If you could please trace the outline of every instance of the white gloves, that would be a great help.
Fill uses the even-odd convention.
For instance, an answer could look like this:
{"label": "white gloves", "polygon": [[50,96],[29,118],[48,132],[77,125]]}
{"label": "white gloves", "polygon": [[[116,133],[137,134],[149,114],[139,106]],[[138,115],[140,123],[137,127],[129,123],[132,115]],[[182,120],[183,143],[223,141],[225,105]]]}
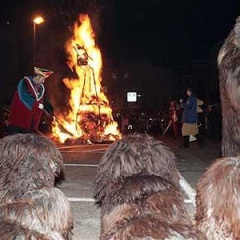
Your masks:
{"label": "white gloves", "polygon": [[43,109],[44,107],[44,106],[41,102],[38,107],[40,108],[38,109]]}

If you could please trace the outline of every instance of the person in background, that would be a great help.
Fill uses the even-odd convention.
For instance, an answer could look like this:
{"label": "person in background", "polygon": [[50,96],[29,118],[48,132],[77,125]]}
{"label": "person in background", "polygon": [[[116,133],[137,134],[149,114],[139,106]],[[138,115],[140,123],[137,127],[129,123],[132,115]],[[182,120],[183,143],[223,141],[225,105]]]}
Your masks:
{"label": "person in background", "polygon": [[195,136],[198,142],[200,147],[202,148],[206,146],[206,144],[202,137],[199,133],[198,128],[198,107],[197,98],[192,88],[187,88],[187,92],[186,92],[188,97],[186,101],[185,102],[181,99],[180,98],[181,107],[183,108],[182,119],[182,123],[183,123],[182,127],[183,143],[181,147],[189,148],[189,142],[190,136]]}
{"label": "person in background", "polygon": [[49,116],[51,116],[49,112],[46,109],[44,105],[44,100],[45,88],[43,84],[45,81],[53,72],[45,69],[34,67],[34,74],[31,76],[26,76],[20,80],[15,93],[13,99],[10,109],[9,120],[9,125],[7,131],[7,135],[19,133],[29,133],[38,131],[38,129],[42,114],[44,112]]}
{"label": "person in background", "polygon": [[173,131],[174,137],[175,139],[179,138],[180,134],[180,125],[179,123],[181,122],[179,116],[180,118],[179,113],[179,108],[178,110],[176,101],[172,101],[170,102],[169,115],[169,121],[171,121],[171,126]]}

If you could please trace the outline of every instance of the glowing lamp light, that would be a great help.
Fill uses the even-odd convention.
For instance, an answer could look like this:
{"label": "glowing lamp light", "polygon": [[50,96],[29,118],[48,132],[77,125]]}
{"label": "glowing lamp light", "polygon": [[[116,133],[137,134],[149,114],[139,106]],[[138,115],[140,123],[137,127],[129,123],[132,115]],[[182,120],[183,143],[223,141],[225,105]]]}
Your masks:
{"label": "glowing lamp light", "polygon": [[33,22],[36,24],[40,24],[44,22],[44,21],[43,17],[39,16],[35,18],[34,18]]}
{"label": "glowing lamp light", "polygon": [[40,16],[38,16],[34,18],[33,21],[33,63],[35,67],[35,57],[36,53],[34,52],[36,52],[35,48],[36,42],[35,44],[36,40],[36,25],[38,25],[44,22],[44,18]]}

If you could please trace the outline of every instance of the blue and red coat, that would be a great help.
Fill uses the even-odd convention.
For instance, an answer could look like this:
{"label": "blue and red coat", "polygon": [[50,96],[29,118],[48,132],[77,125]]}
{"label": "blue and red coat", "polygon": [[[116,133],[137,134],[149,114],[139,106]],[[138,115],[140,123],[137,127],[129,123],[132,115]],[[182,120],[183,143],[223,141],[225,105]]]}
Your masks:
{"label": "blue and red coat", "polygon": [[33,81],[33,77],[25,77],[21,79],[18,85],[17,90],[14,95],[10,110],[9,123],[10,125],[26,129],[30,131],[37,130],[40,122],[43,110],[42,109],[43,106],[45,89],[43,84],[35,85]]}

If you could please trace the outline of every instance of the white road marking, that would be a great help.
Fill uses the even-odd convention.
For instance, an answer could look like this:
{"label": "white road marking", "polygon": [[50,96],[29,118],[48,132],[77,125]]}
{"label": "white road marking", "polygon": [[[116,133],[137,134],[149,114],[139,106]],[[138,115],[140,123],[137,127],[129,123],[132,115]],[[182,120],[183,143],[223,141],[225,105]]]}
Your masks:
{"label": "white road marking", "polygon": [[[194,205],[194,207],[196,206],[195,202],[196,192],[185,179],[179,172],[180,178],[180,185],[184,191],[187,195],[189,199],[184,199],[185,204],[186,203],[190,203]],[[96,164],[64,164],[64,166],[71,167],[98,167],[98,165]],[[92,198],[69,198],[69,201],[78,202],[94,202],[94,199]]]}
{"label": "white road marking", "polygon": [[72,197],[68,197],[68,200],[71,202],[95,202],[95,199],[93,198],[80,198]]}
{"label": "white road marking", "polygon": [[69,167],[67,166],[72,167],[98,167],[98,165],[94,164],[64,164],[64,166],[66,166]]}
{"label": "white road marking", "polygon": [[181,174],[179,174],[180,176],[180,185],[187,195],[194,206],[194,207],[196,206],[195,202],[196,192],[185,179]]}

